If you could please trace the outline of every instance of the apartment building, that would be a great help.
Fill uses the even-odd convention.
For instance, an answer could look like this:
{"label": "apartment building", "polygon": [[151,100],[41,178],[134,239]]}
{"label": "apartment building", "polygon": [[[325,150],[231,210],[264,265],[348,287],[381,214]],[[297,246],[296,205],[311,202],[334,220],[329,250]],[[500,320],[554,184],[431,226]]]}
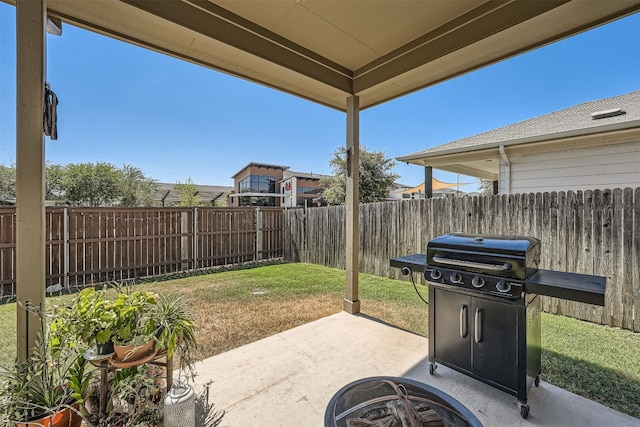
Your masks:
{"label": "apartment building", "polygon": [[229,196],[229,206],[268,206],[301,207],[321,206],[323,203],[321,199],[323,189],[319,181],[327,175],[291,171],[288,166],[251,162],[234,175],[234,191]]}

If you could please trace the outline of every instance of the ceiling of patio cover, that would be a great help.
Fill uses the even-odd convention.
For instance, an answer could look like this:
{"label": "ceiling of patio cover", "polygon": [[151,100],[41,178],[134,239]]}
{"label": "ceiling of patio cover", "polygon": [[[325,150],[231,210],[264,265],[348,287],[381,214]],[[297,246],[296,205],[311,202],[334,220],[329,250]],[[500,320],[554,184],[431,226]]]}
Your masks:
{"label": "ceiling of patio cover", "polygon": [[[636,12],[640,7],[640,0],[596,1],[578,0],[523,1],[519,0],[281,0],[47,0],[49,14],[68,23],[290,93],[344,111],[347,96],[359,95],[361,109],[375,105]],[[1,0],[12,3],[16,0]]]}

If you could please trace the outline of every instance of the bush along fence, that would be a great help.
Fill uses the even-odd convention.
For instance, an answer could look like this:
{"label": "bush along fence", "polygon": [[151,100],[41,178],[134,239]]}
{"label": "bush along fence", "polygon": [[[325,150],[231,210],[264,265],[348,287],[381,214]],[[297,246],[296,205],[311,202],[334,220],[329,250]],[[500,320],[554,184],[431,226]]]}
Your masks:
{"label": "bush along fence", "polygon": [[[640,188],[625,189],[445,198],[400,201],[365,204],[360,205],[360,272],[401,279],[399,270],[389,267],[389,258],[425,252],[428,241],[439,235],[455,232],[478,234],[498,234],[531,236],[541,240],[541,268],[607,276],[607,285],[604,308],[543,296],[544,311],[640,332]],[[289,210],[284,213],[285,220],[284,259],[318,264],[345,269],[345,209],[341,206],[300,210]]]}
{"label": "bush along fence", "polygon": [[[61,208],[46,208],[46,289],[56,291],[111,281],[162,275],[185,271],[282,257],[283,216],[280,208]],[[0,208],[0,300],[14,298],[16,289],[15,270],[15,208]]]}

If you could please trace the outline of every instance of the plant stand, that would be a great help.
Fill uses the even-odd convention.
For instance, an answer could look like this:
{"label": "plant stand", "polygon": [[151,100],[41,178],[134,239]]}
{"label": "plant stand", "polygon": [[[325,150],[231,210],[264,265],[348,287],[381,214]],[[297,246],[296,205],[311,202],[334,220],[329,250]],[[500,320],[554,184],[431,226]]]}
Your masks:
{"label": "plant stand", "polygon": [[[122,369],[111,364],[109,359],[106,360],[96,361],[89,361],[95,366],[100,369],[100,386],[99,409],[101,415],[106,415],[107,402],[108,396],[108,372]],[[173,358],[167,358],[165,352],[157,354],[154,358],[144,363],[149,363],[154,365],[163,367],[165,370],[166,383],[167,391],[171,389],[173,381]]]}

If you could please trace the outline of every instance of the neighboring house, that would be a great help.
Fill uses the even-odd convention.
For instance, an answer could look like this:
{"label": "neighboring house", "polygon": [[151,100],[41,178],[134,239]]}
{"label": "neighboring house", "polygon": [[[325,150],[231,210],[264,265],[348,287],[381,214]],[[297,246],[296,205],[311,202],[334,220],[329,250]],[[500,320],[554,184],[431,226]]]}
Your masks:
{"label": "neighboring house", "polygon": [[[228,196],[232,191],[233,187],[227,186],[195,185],[196,196],[199,196],[203,203],[214,207],[220,200],[226,200]],[[173,206],[180,201],[180,192],[174,188],[176,184],[166,183],[158,183],[156,193],[154,197],[154,202],[159,206]]]}
{"label": "neighboring house", "polygon": [[230,206],[284,206],[288,207],[303,206],[316,206],[321,203],[322,188],[319,181],[326,175],[290,171],[288,166],[276,165],[251,162],[233,176],[234,182],[234,191],[230,196]]}
{"label": "neighboring house", "polygon": [[494,192],[500,194],[634,187],[640,187],[640,90],[625,95],[589,102],[504,127],[397,158],[397,160],[423,166],[476,177],[494,182]]}

